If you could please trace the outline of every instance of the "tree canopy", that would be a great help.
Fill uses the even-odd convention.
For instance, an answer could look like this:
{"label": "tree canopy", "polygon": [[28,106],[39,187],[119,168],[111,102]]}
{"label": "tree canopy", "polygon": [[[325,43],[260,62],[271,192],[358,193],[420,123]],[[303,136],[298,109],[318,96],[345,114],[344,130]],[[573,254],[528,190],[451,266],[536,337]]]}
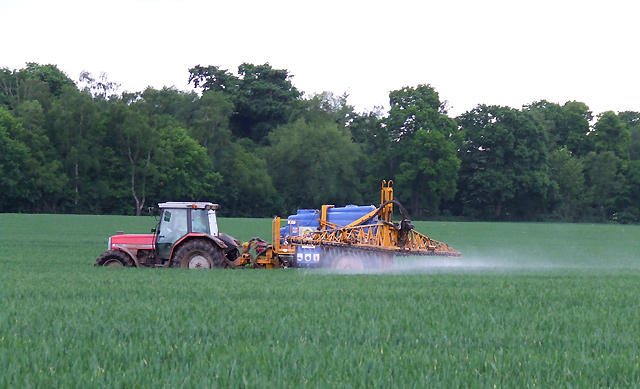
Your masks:
{"label": "tree canopy", "polygon": [[348,103],[348,96],[325,92],[308,95],[295,88],[290,71],[263,64],[242,63],[234,74],[217,66],[198,66],[188,69],[188,78],[195,90],[185,91],[169,88],[124,92],[103,73],[96,77],[83,71],[76,83],[55,65],[30,63],[20,70],[0,69],[0,212],[140,214],[157,202],[179,200],[210,200],[222,204],[221,212],[238,217],[271,216],[304,208],[317,208],[324,204],[377,204],[380,181],[393,179],[397,197],[415,218],[461,218],[467,220],[535,220],[640,222],[640,113],[631,111],[593,114],[585,103],[571,100],[562,104],[542,100],[517,108],[481,104],[455,118],[449,116],[448,105],[430,84],[401,87],[389,93],[390,109],[357,113]]}

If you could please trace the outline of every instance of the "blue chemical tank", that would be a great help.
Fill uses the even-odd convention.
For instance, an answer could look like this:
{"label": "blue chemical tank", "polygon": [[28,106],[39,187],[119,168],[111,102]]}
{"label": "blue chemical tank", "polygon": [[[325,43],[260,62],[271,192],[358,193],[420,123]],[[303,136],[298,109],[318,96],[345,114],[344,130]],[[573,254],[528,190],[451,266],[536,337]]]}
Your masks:
{"label": "blue chemical tank", "polygon": [[[318,230],[321,213],[319,210],[309,209],[299,209],[295,215],[290,215],[287,219],[287,225],[281,228],[280,233],[282,238],[289,236],[304,236]],[[378,208],[372,205],[366,206],[348,205],[344,207],[330,208],[327,211],[327,221],[340,226],[345,226],[356,220],[377,209]],[[373,224],[378,222],[377,216],[364,224]]]}

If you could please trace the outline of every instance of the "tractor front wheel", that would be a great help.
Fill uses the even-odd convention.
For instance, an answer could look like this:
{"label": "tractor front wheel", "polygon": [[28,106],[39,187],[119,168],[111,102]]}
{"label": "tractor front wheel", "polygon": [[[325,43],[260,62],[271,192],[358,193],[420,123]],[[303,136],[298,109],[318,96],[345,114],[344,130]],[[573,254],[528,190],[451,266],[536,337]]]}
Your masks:
{"label": "tractor front wheel", "polygon": [[107,251],[100,255],[96,261],[95,266],[118,267],[132,267],[133,263],[131,259],[127,254],[120,250],[112,250]]}
{"label": "tractor front wheel", "polygon": [[173,263],[173,267],[187,268],[192,269],[209,269],[215,267],[220,267],[224,258],[224,254],[223,250],[212,242],[203,240],[192,240],[179,247],[175,254]]}

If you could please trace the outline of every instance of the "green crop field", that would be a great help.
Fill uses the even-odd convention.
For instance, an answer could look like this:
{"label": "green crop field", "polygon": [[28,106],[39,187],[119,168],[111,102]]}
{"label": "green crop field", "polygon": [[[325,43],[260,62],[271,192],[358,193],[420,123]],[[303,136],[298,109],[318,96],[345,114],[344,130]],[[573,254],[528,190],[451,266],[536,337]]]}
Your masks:
{"label": "green crop field", "polygon": [[[147,217],[0,214],[0,388],[57,387],[303,387],[418,387],[640,387],[640,226],[608,225],[453,223],[415,222],[417,230],[463,251],[462,259],[402,259],[387,273],[341,274],[315,270],[211,270],[94,268],[95,258],[106,249],[107,237],[116,231],[147,232],[156,222]],[[220,219],[220,229],[245,241],[256,235],[269,240],[272,227],[268,219]]]}

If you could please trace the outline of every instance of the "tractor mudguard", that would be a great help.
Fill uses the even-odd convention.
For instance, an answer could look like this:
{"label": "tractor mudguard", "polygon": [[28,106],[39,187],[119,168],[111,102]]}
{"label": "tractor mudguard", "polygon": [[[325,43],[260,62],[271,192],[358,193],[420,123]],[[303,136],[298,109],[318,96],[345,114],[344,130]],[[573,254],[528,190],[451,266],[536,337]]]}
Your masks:
{"label": "tractor mudguard", "polygon": [[225,251],[226,252],[234,249],[241,246],[241,242],[229,235],[228,234],[220,233],[219,235],[218,233],[218,238],[224,242],[228,247]]}
{"label": "tractor mudguard", "polygon": [[131,258],[135,265],[135,267],[141,267],[139,261],[137,257],[132,251],[125,247],[116,247],[113,249],[122,251],[125,253]]}
{"label": "tractor mudguard", "polygon": [[214,235],[205,234],[206,237],[214,241],[220,248],[225,249],[229,246],[223,241],[223,240],[218,237],[212,236]]}

